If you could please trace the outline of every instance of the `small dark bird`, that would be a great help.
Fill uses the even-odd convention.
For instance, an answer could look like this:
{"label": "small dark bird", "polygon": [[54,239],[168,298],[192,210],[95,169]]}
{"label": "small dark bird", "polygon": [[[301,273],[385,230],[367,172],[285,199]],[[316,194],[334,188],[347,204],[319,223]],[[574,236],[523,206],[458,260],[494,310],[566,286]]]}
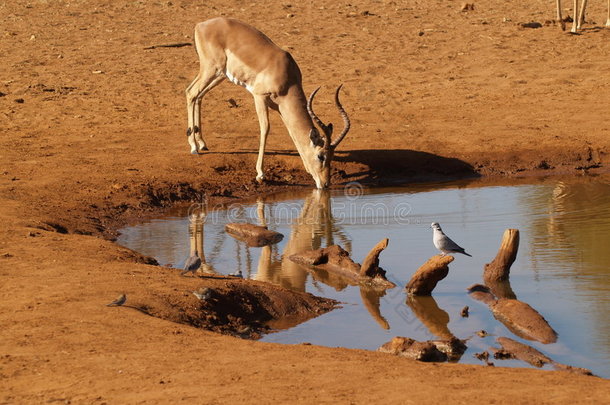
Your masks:
{"label": "small dark bird", "polygon": [[197,269],[199,269],[201,265],[201,260],[199,256],[198,257],[198,252],[196,249],[195,251],[186,261],[184,265],[184,269],[181,273],[181,277],[190,272],[195,273]]}
{"label": "small dark bird", "polygon": [[121,306],[125,303],[127,299],[126,294],[122,294],[118,297],[112,302],[106,305],[109,306]]}
{"label": "small dark bird", "polygon": [[440,250],[443,256],[449,253],[461,253],[468,256],[472,257],[471,255],[465,252],[465,250],[444,234],[439,224],[435,222],[430,225],[433,230],[433,242],[435,247]]}

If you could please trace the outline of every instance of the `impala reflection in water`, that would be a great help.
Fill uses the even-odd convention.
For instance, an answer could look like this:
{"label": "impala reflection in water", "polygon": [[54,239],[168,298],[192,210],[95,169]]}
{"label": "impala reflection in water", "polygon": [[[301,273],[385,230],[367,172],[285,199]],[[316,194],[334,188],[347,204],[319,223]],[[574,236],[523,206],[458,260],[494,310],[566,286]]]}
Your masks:
{"label": "impala reflection in water", "polygon": [[[504,336],[520,340],[562,363],[591,369],[597,375],[610,377],[610,344],[607,338],[610,332],[610,249],[610,181],[608,177],[587,177],[580,179],[530,179],[517,185],[493,186],[471,181],[387,189],[364,189],[351,185],[347,194],[340,190],[264,196],[254,203],[235,204],[227,209],[208,209],[204,219],[189,240],[189,220],[183,212],[122,230],[119,243],[157,259],[161,263],[180,267],[194,246],[201,250],[210,271],[226,274],[239,270],[247,277],[334,299],[342,303],[342,307],[292,328],[263,336],[264,341],[287,343],[309,342],[313,344],[374,350],[395,336],[404,336],[419,340],[456,338],[467,339],[468,349],[459,362],[481,364],[473,355],[497,346],[496,337]],[[487,306],[468,297],[466,287],[482,281],[483,266],[495,256],[506,228],[519,228],[521,241],[517,258],[511,269],[510,284],[494,286],[496,294],[507,298],[516,297],[538,311],[558,333],[558,342],[549,344],[521,339],[494,318]],[[294,252],[322,247],[335,243],[350,252],[354,261],[360,262],[377,241],[389,237],[389,247],[380,255],[380,263],[390,280],[400,286],[383,292],[362,289],[333,274],[293,263],[287,259]],[[431,222],[440,222],[449,234],[458,235],[474,258],[458,256],[450,265],[449,275],[437,285],[432,298],[408,300],[402,288],[417,268],[436,253],[429,230]],[[280,244],[253,249],[226,234],[223,226],[230,221],[266,224],[270,229],[285,234]],[[496,366],[526,366],[521,361],[495,361]],[[464,319],[459,313],[464,306],[470,306],[470,316]],[[476,336],[475,331],[488,331],[487,337]]]}

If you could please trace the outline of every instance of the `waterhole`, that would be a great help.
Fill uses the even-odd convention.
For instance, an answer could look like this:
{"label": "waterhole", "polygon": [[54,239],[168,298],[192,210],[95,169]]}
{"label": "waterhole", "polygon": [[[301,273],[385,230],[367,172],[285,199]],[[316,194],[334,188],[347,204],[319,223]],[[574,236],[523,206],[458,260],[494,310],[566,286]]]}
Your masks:
{"label": "waterhole", "polygon": [[[340,301],[342,307],[294,327],[263,336],[263,341],[293,344],[307,342],[318,345],[374,350],[395,336],[404,336],[419,340],[437,339],[452,335],[466,340],[468,348],[459,361],[463,363],[482,364],[474,355],[498,346],[496,337],[509,337],[532,346],[557,362],[590,369],[596,375],[610,377],[610,189],[610,176],[532,180],[525,184],[494,186],[469,182],[419,185],[411,187],[366,189],[355,183],[330,192],[309,191],[262,196],[256,202],[232,204],[217,210],[204,203],[178,209],[170,215],[120,230],[119,244],[156,258],[162,264],[180,268],[193,249],[203,250],[204,262],[201,271],[225,274],[241,271],[244,277],[272,283]],[[506,228],[517,228],[520,232],[519,252],[510,274],[510,285],[519,300],[527,303],[541,314],[558,334],[557,343],[544,344],[517,336],[494,317],[486,305],[471,298],[465,289],[473,283],[482,283],[483,266],[494,258]],[[338,276],[294,263],[287,258],[293,253],[339,243],[360,263],[372,246],[387,236],[390,246],[380,255],[380,264],[397,287],[381,292],[354,285]],[[446,234],[473,256],[456,255],[447,277],[438,284],[431,297],[408,300],[403,288],[417,268],[437,252],[432,243],[431,222],[439,222]],[[265,225],[285,235],[279,244],[263,247],[250,247],[228,235],[223,228],[228,222],[247,222]],[[526,363],[516,360],[493,360],[496,366],[529,367]],[[470,308],[468,318],[459,314],[466,305]],[[200,214],[201,223],[195,228],[195,214]]]}

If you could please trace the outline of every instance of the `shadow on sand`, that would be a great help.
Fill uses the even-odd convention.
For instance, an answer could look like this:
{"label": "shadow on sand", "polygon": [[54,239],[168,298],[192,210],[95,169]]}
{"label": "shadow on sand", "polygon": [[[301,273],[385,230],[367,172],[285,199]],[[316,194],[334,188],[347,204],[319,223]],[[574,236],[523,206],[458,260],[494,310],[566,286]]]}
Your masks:
{"label": "shadow on sand", "polygon": [[368,150],[340,151],[335,154],[334,161],[341,165],[358,164],[364,166],[360,172],[351,173],[346,175],[346,179],[364,176],[364,181],[379,182],[397,181],[415,178],[423,180],[427,179],[479,177],[479,175],[471,165],[459,159],[441,156],[429,153],[405,149],[381,150]]}

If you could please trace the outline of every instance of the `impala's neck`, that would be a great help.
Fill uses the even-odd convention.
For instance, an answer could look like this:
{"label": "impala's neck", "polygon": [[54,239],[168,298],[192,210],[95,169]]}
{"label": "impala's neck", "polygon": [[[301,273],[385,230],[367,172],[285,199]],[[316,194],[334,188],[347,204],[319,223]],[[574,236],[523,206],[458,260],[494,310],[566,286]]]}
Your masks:
{"label": "impala's neck", "polygon": [[319,181],[314,174],[315,172],[310,165],[311,157],[317,153],[316,147],[312,143],[310,137],[311,130],[315,128],[313,122],[306,109],[306,98],[300,85],[293,85],[287,91],[285,95],[277,97],[276,101],[283,121],[302,159],[307,171],[314,176],[316,183]]}

